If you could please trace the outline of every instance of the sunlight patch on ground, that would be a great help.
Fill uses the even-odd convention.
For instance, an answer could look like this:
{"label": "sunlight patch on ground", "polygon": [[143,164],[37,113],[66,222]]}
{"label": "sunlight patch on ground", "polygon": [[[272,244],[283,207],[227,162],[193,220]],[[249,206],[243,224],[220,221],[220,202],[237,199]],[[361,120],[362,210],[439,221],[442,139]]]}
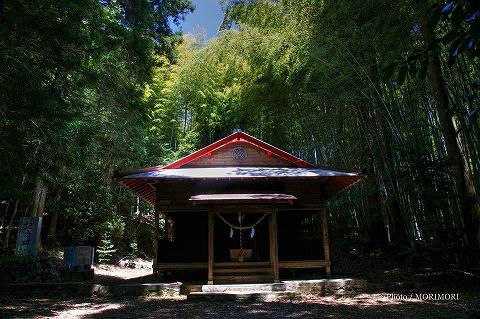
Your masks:
{"label": "sunlight patch on ground", "polygon": [[364,294],[353,296],[334,297],[304,296],[303,300],[263,303],[259,302],[249,303],[225,302],[189,302],[185,296],[164,298],[159,296],[137,297],[113,297],[109,298],[91,297],[73,297],[65,299],[60,296],[49,298],[34,298],[22,296],[0,298],[0,318],[75,318],[79,319],[98,318],[123,318],[194,319],[209,318],[214,319],[235,318],[239,319],[270,318],[286,318],[290,319],[309,318],[333,318],[337,319],[350,318],[366,319],[391,318],[419,318],[423,319],[438,318],[479,318],[479,311],[480,297],[477,291],[473,293],[460,293],[460,301],[431,301],[410,299],[406,300],[389,300],[384,293]]}
{"label": "sunlight patch on ground", "polygon": [[104,276],[117,278],[126,280],[150,275],[153,273],[152,268],[133,268],[122,267],[111,265],[98,265],[93,267],[96,276]]}
{"label": "sunlight patch on ground", "polygon": [[101,313],[105,311],[121,309],[120,308],[126,306],[118,303],[101,304],[85,303],[75,304],[69,305],[69,309],[62,311],[54,311],[55,318],[65,319],[70,318],[83,318],[83,317]]}

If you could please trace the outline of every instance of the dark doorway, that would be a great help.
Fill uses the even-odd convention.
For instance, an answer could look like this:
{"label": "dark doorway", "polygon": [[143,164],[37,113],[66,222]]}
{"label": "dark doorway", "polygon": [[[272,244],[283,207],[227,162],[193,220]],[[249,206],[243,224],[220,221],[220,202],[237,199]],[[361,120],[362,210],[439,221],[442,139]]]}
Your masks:
{"label": "dark doorway", "polygon": [[208,238],[208,231],[207,214],[200,212],[193,212],[189,213],[176,213],[173,218],[174,222],[174,237],[170,240],[165,238],[159,241],[159,248],[158,261],[161,262],[207,262],[208,250],[207,242]]}
{"label": "dark doorway", "polygon": [[[214,224],[214,258],[215,262],[222,262],[239,261],[237,260],[232,260],[230,253],[230,249],[240,249],[240,230],[233,229],[219,217],[215,215]],[[241,230],[242,249],[252,249],[251,257],[243,261],[269,261],[269,244],[268,221],[268,215],[261,220],[261,221],[254,229],[254,233],[253,238],[251,229]],[[247,226],[255,224],[265,213],[247,213],[243,214],[242,225]],[[239,225],[238,217],[238,213],[220,213],[223,218],[233,225]]]}
{"label": "dark doorway", "polygon": [[314,214],[309,212],[291,212],[285,211],[277,214],[278,224],[278,237],[279,261],[317,260],[324,258],[323,249],[321,225],[320,217],[318,213]]}

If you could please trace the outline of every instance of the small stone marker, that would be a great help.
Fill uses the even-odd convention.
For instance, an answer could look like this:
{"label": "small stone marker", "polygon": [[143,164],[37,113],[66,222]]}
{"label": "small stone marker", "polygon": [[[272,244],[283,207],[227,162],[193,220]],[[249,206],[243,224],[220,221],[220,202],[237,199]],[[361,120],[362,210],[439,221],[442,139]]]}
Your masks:
{"label": "small stone marker", "polygon": [[90,269],[93,263],[94,257],[94,248],[90,246],[77,246],[73,247],[65,247],[64,252],[64,262],[68,269],[69,270],[73,270],[77,271],[88,270]]}
{"label": "small stone marker", "polygon": [[42,217],[22,217],[19,225],[16,245],[15,254],[18,256],[37,256],[40,239],[40,233],[41,229]]}

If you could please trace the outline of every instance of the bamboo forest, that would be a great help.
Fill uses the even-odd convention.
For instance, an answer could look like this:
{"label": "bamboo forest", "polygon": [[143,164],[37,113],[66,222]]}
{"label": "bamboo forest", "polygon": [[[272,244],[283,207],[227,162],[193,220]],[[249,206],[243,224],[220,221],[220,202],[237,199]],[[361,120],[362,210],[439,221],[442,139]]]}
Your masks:
{"label": "bamboo forest", "polygon": [[[0,318],[60,317],[65,318],[121,317],[130,318],[283,318],[371,318],[479,318],[480,256],[480,5],[474,0],[209,0],[0,0],[0,281],[12,288],[0,288]],[[23,306],[10,294],[21,290],[17,283],[64,282],[66,269],[67,247],[94,247],[95,278],[85,282],[106,285],[125,282],[96,276],[108,271],[126,274],[140,264],[150,262],[149,277],[163,249],[160,239],[170,237],[174,215],[157,211],[163,190],[157,187],[154,204],[125,181],[135,169],[167,166],[238,131],[256,138],[270,157],[279,149],[323,172],[357,172],[362,179],[325,203],[329,234],[317,237],[332,242],[323,255],[333,276],[358,278],[377,283],[375,293],[445,293],[460,293],[460,301],[433,304],[423,297],[414,311],[390,297],[388,305],[373,305],[376,295],[370,291],[368,306],[347,304],[339,306],[338,301],[283,301],[247,310],[228,300],[224,305],[195,303],[193,295],[174,302],[150,297],[130,307],[125,299],[84,299],[104,309],[99,313],[84,305],[83,314],[69,312],[75,302],[55,299],[37,304],[31,296],[23,297]],[[26,217],[41,217],[38,251],[34,257],[18,257],[18,237]],[[182,30],[182,24],[211,2],[222,13],[214,36],[209,36],[204,29]],[[279,277],[317,279],[325,275],[311,275],[304,268],[286,271],[295,264],[276,260],[270,243],[270,259],[276,284]],[[238,213],[239,228],[228,218],[230,238],[239,235],[242,254],[242,213]],[[220,262],[209,250],[209,285]],[[148,280],[164,282],[176,272],[164,271],[165,279]],[[304,183],[302,193],[317,192]],[[227,230],[214,240],[229,239]],[[180,241],[180,220],[175,238]],[[256,228],[260,240],[263,228]],[[282,258],[281,238],[278,247]]]}

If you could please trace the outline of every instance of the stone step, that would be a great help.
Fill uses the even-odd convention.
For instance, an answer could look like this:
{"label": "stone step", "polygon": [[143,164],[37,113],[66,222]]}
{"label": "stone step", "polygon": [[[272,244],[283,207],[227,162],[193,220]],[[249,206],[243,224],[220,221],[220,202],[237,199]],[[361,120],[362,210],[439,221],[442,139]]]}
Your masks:
{"label": "stone step", "polygon": [[308,294],[331,295],[347,295],[353,293],[357,293],[366,290],[368,286],[367,280],[358,279],[342,278],[336,279],[330,279],[308,280],[303,280],[281,281],[286,285],[286,289]]}
{"label": "stone step", "polygon": [[29,295],[36,294],[47,295],[51,294],[54,295],[63,294],[68,295],[91,296],[143,296],[148,295],[171,296],[179,296],[182,283],[142,283],[116,284],[108,285],[83,282],[57,282],[55,283],[22,283],[0,284],[0,295]]}
{"label": "stone step", "polygon": [[193,292],[187,295],[187,300],[192,301],[226,301],[249,302],[275,302],[280,301],[293,300],[299,298],[299,296],[296,292],[292,291],[274,291],[252,292],[247,291],[243,292]]}
{"label": "stone step", "polygon": [[285,283],[269,283],[267,284],[227,284],[223,285],[219,284],[211,285],[202,285],[202,292],[209,293],[242,293],[246,292],[250,293],[265,292],[283,292],[287,291]]}

